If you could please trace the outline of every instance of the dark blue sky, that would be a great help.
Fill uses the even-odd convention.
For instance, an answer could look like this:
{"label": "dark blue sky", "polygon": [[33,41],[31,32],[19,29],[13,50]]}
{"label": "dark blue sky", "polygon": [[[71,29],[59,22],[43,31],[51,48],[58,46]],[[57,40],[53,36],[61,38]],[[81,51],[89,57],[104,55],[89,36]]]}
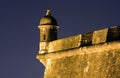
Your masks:
{"label": "dark blue sky", "polygon": [[43,76],[44,66],[35,58],[38,53],[39,35],[39,31],[37,27],[41,18],[45,15],[47,9],[51,9],[52,13],[52,15],[56,18],[60,28],[58,31],[58,37],[61,38],[79,34],[81,33],[85,33],[100,29],[107,27],[110,27],[116,25],[120,25],[120,0],[0,0],[0,51],[0,78],[43,78]]}

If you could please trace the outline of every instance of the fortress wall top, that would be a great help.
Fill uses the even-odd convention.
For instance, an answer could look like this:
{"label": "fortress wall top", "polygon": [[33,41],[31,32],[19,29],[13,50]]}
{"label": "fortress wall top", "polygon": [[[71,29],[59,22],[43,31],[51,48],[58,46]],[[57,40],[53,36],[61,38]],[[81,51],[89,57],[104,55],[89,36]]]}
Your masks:
{"label": "fortress wall top", "polygon": [[60,39],[53,41],[49,42],[48,49],[48,53],[62,51],[76,48],[86,46],[94,45],[103,43],[117,40],[120,40],[120,26],[114,26],[110,28],[105,28],[100,30],[96,30],[96,31],[84,34],[80,34],[75,36],[73,36],[66,38]]}

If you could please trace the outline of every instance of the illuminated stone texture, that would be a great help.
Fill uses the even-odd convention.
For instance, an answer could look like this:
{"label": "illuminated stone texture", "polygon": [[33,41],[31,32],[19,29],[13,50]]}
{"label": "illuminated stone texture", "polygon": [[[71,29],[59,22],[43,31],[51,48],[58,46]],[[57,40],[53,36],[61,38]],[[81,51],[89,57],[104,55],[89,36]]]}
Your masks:
{"label": "illuminated stone texture", "polygon": [[49,41],[50,42],[56,40],[57,40],[57,30],[59,27],[56,20],[52,15],[51,17],[51,13],[50,10],[47,10],[46,15],[41,19],[38,27],[40,31],[40,37],[39,50],[39,54],[49,53],[48,52]]}
{"label": "illuminated stone texture", "polygon": [[107,38],[108,30],[108,28],[106,28],[101,30],[95,31],[93,32],[92,43],[93,44],[97,44],[106,42]]}
{"label": "illuminated stone texture", "polygon": [[78,36],[74,36],[66,38],[53,41],[49,43],[48,52],[52,52],[61,51],[65,50],[79,47],[81,44],[80,45],[81,39],[81,35],[76,35]]}
{"label": "illuminated stone texture", "polygon": [[114,26],[110,28],[106,28],[94,31],[89,33],[81,34],[65,38],[61,39],[57,39],[57,30],[59,27],[55,18],[51,16],[50,11],[51,10],[48,10],[45,16],[40,20],[40,24],[38,27],[40,30],[40,38],[39,53],[36,57],[45,67],[44,78],[120,78],[120,26]]}
{"label": "illuminated stone texture", "polygon": [[[75,36],[73,36],[66,38],[56,40],[52,41],[50,41],[47,45],[47,53],[55,52],[60,51],[67,50],[75,48],[79,48],[80,47],[94,45],[108,42],[118,40],[120,40],[120,27],[118,26],[114,26],[110,28],[100,29],[102,30],[97,30],[93,32],[84,34],[80,34]],[[45,44],[41,45],[40,49],[44,49],[44,48],[46,45],[47,44],[43,45]]]}
{"label": "illuminated stone texture", "polygon": [[44,78],[120,78],[120,41],[115,41],[117,42],[112,42],[96,45],[84,47],[79,48],[65,51],[53,53],[42,55],[38,55],[37,58],[43,60],[41,59],[46,59],[46,63],[45,67],[46,67],[45,71]]}

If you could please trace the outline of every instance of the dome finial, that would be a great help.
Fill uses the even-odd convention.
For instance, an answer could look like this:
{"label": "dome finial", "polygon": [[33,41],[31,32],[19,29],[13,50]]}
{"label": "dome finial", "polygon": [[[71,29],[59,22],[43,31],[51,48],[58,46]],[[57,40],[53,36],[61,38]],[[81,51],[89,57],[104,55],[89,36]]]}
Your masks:
{"label": "dome finial", "polygon": [[46,25],[44,26],[49,25],[58,26],[56,19],[51,15],[51,11],[49,10],[47,10],[46,14],[40,21],[40,25]]}
{"label": "dome finial", "polygon": [[47,10],[46,15],[47,17],[47,15],[51,15],[51,11],[49,10]]}

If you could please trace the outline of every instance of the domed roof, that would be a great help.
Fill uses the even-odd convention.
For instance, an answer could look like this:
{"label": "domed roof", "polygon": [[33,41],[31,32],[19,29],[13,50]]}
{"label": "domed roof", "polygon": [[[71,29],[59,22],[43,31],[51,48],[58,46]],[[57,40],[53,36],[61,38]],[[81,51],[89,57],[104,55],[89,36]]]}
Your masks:
{"label": "domed roof", "polygon": [[45,16],[40,20],[40,25],[52,25],[57,26],[58,25],[56,20],[52,15],[51,17],[50,10],[47,10],[47,12]]}

